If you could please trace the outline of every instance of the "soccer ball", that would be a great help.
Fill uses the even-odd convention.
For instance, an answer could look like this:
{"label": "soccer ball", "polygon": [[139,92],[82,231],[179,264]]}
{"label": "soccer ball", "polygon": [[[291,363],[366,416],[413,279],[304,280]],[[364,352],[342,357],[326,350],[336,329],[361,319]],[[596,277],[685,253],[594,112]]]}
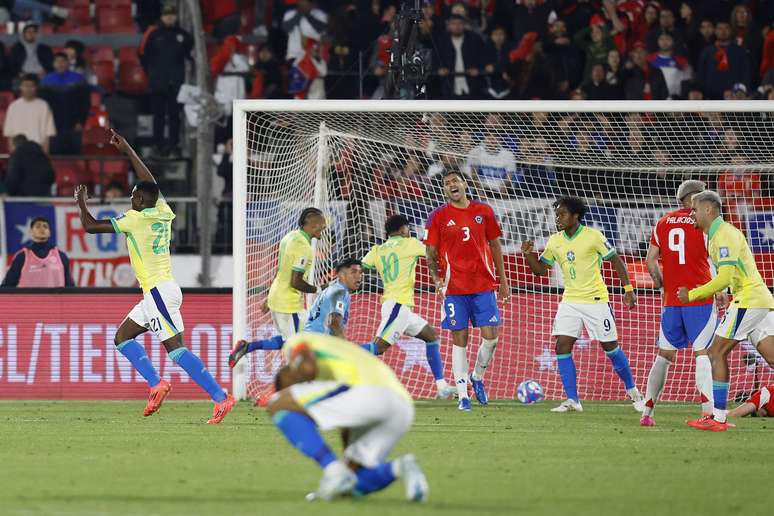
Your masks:
{"label": "soccer ball", "polygon": [[522,382],[517,389],[517,397],[520,402],[526,404],[530,404],[538,402],[545,398],[545,394],[541,385],[535,380],[528,379]]}

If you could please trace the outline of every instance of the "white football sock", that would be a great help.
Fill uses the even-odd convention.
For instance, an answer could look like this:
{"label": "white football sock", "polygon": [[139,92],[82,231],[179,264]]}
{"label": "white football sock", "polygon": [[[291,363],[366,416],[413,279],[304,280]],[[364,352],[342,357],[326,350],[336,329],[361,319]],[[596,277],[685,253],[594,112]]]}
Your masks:
{"label": "white football sock", "polygon": [[438,379],[440,380],[436,380],[436,384],[437,388],[439,391],[448,387],[447,383],[445,379]]}
{"label": "white football sock", "polygon": [[722,423],[722,422],[726,422],[728,410],[713,408],[713,416],[715,420]]}
{"label": "white football sock", "polygon": [[712,373],[711,361],[707,355],[698,355],[696,358],[696,386],[702,398],[702,412],[707,414],[712,413],[713,409]]}
{"label": "white football sock", "polygon": [[467,384],[468,378],[468,371],[469,365],[467,355],[467,351],[465,347],[453,345],[452,348],[452,368],[457,388],[459,399],[468,398]]}
{"label": "white football sock", "polygon": [[476,361],[474,367],[473,377],[477,380],[481,380],[491,360],[497,345],[498,340],[497,336],[493,339],[483,339],[478,351]]}
{"label": "white football sock", "polygon": [[658,400],[664,388],[667,376],[668,369],[671,364],[669,360],[658,354],[648,375],[645,399],[646,403],[645,408],[643,412],[643,416],[652,416],[655,404]]}

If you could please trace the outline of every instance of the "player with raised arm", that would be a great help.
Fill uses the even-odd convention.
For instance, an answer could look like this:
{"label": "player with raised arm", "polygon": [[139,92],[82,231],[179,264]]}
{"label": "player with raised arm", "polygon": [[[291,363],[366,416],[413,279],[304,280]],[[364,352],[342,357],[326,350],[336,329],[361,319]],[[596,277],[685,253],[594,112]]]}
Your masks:
{"label": "player with raised arm", "polygon": [[[442,179],[444,193],[448,202],[430,213],[425,230],[425,241],[428,267],[437,291],[443,302],[442,327],[452,332],[452,367],[459,399],[458,410],[469,411],[471,407],[468,391],[468,380],[472,385],[478,402],[483,405],[488,404],[483,375],[491,360],[498,342],[498,327],[501,323],[495,290],[503,301],[509,297],[510,289],[505,273],[502,251],[499,239],[502,233],[493,210],[489,205],[468,198],[466,180],[458,170],[445,171]],[[467,348],[470,323],[480,329],[482,339],[473,372],[469,372]]]}
{"label": "player with raised arm", "polygon": [[689,290],[685,285],[678,288],[678,299],[685,304],[712,297],[716,293],[730,287],[733,299],[717,329],[709,353],[712,366],[714,414],[686,422],[690,426],[703,430],[720,432],[728,430],[727,415],[727,402],[729,383],[728,355],[740,341],[752,336],[758,351],[770,365],[774,365],[774,298],[758,271],[755,260],[743,233],[731,224],[724,221],[721,215],[722,201],[716,192],[706,190],[693,196],[691,213],[695,226],[707,234],[709,242],[709,255],[717,270],[717,275],[709,282]]}
{"label": "player with raised arm", "polygon": [[300,331],[306,320],[304,293],[321,293],[321,288],[313,285],[308,281],[313,259],[312,238],[319,239],[326,226],[326,221],[322,211],[313,207],[308,207],[301,212],[298,222],[298,229],[289,232],[281,239],[278,251],[277,272],[271,285],[263,311],[270,311],[273,324],[277,334],[271,338],[249,342],[242,340],[237,341],[229,356],[229,365],[232,369],[245,354],[258,350],[276,350],[281,348],[283,342]]}
{"label": "player with raised arm", "polygon": [[555,263],[559,262],[564,282],[564,292],[555,317],[552,333],[556,338],[556,351],[558,368],[567,399],[551,411],[556,412],[583,411],[577,392],[577,374],[572,352],[575,341],[580,337],[584,326],[590,338],[598,340],[609,359],[616,373],[623,382],[628,396],[635,403],[641,402],[642,397],[635,385],[627,357],[619,345],[615,320],[609,304],[608,290],[601,272],[601,260],[610,260],[624,288],[624,302],[629,309],[635,306],[636,298],[624,263],[602,233],[580,223],[588,209],[582,200],[574,197],[564,197],[553,203],[558,232],[550,237],[539,260],[534,251],[534,242],[526,241],[522,244],[521,249],[533,273],[538,276],[546,276]]}
{"label": "player with raised arm", "polygon": [[133,308],[117,330],[115,341],[118,351],[124,355],[148,383],[151,389],[144,415],[149,416],[158,410],[171,389],[170,384],[159,376],[143,348],[134,338],[150,329],[163,344],[171,359],[189,374],[199,386],[209,394],[215,404],[212,417],[206,422],[218,425],[233,407],[236,401],[216,381],[205,367],[201,359],[185,347],[182,336],[184,327],[181,314],[182,292],[172,276],[170,254],[171,224],[175,215],[161,195],[154,177],[136,153],[123,137],[111,130],[111,143],[129,158],[139,180],[131,192],[131,209],[120,217],[96,221],[86,206],[87,193],[85,185],[78,186],[75,195],[84,229],[89,233],[122,233],[126,235],[131,264],[143,293],[143,299]]}
{"label": "player with raised arm", "polygon": [[[702,181],[689,180],[682,182],[677,191],[677,199],[682,207],[663,216],[654,227],[646,259],[647,267],[656,287],[663,291],[663,304],[658,342],[658,353],[649,372],[640,425],[647,427],[655,426],[654,414],[655,406],[664,387],[668,369],[675,359],[677,351],[691,345],[695,356],[695,369],[696,387],[701,395],[702,413],[709,414],[712,410],[712,370],[708,352],[717,323],[717,311],[711,298],[683,305],[677,297],[677,289],[681,284],[693,288],[708,282],[711,278],[705,234],[695,227],[690,215],[692,195],[705,190],[706,186]],[[660,257],[663,268],[659,266]]]}
{"label": "player with raised arm", "polygon": [[[382,490],[399,478],[403,479],[407,500],[420,502],[426,500],[428,493],[427,481],[413,455],[406,455],[387,463],[387,458],[396,444],[411,427],[414,416],[413,400],[393,372],[384,362],[347,341],[330,336],[303,332],[289,339],[282,351],[287,364],[278,373],[275,380],[276,393],[269,402],[267,409],[275,426],[299,452],[316,461],[323,471],[318,490],[307,496],[308,500],[329,500],[337,496],[350,495],[360,496]],[[320,431],[341,429],[344,442],[343,458],[339,459],[323,440]]]}
{"label": "player with raised arm", "polygon": [[416,279],[416,266],[418,259],[426,254],[425,246],[417,239],[410,235],[409,222],[404,215],[394,215],[385,222],[386,241],[380,245],[374,245],[362,260],[362,266],[367,269],[376,270],[382,280],[384,288],[381,313],[382,317],[373,345],[372,351],[379,356],[398,340],[401,335],[406,335],[423,340],[426,344],[426,358],[436,382],[437,398],[448,398],[453,394],[453,390],[446,382],[444,378],[443,364],[440,352],[440,340],[434,329],[420,316],[412,311],[414,304],[414,287]]}

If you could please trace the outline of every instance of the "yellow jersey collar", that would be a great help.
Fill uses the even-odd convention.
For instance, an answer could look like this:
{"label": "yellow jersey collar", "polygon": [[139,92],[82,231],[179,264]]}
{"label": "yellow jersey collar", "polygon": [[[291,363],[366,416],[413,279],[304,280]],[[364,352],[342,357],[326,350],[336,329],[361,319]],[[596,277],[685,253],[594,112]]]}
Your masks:
{"label": "yellow jersey collar", "polygon": [[406,238],[401,235],[393,235],[388,238],[388,240],[399,239]]}
{"label": "yellow jersey collar", "polygon": [[575,233],[571,236],[568,236],[566,230],[562,231],[562,233],[567,240],[574,240],[582,231],[584,227],[584,225],[583,224],[579,224],[578,228]]}
{"label": "yellow jersey collar", "polygon": [[718,216],[713,222],[710,227],[708,233],[708,239],[712,239],[715,234],[724,221],[722,217]]}
{"label": "yellow jersey collar", "polygon": [[311,243],[311,236],[304,231],[303,229],[298,229],[299,233],[306,238],[307,241]]}

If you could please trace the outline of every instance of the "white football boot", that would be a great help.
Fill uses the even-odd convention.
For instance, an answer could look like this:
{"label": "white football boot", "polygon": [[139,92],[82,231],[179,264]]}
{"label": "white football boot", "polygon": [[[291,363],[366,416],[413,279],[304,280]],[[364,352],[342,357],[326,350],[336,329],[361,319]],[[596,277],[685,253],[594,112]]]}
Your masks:
{"label": "white football boot", "polygon": [[426,502],[429,492],[429,487],[425,476],[413,455],[407,454],[397,459],[400,465],[400,473],[405,487],[406,499],[415,502]]}
{"label": "white football boot", "polygon": [[357,483],[357,477],[354,472],[350,469],[342,461],[334,461],[327,466],[323,471],[323,475],[320,481],[317,491],[306,496],[307,501],[322,500],[329,501],[338,496],[351,493]]}
{"label": "white football boot", "polygon": [[584,410],[579,402],[571,399],[567,399],[558,406],[551,409],[551,412],[561,413],[574,411],[578,412],[582,412]]}

